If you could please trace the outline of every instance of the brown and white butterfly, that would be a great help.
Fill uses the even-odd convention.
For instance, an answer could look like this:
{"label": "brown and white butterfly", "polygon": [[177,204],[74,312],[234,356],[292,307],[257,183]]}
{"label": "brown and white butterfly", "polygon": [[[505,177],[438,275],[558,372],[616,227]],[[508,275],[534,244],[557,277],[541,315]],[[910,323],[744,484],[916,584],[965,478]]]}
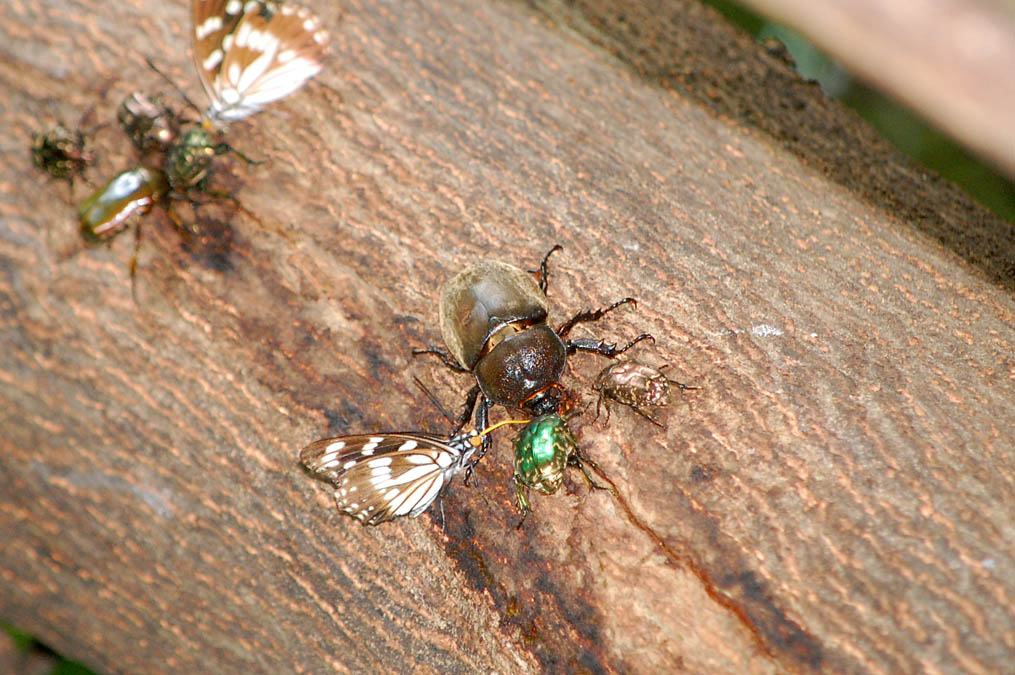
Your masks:
{"label": "brown and white butterfly", "polygon": [[284,2],[257,0],[192,0],[192,33],[194,58],[201,82],[211,102],[205,116],[221,128],[254,114],[267,104],[293,93],[320,71],[329,49],[329,38],[319,19],[307,9]]}
{"label": "brown and white butterfly", "polygon": [[300,451],[300,460],[315,477],[330,483],[335,487],[335,500],[340,511],[360,520],[365,525],[375,525],[405,515],[416,517],[425,511],[439,496],[454,476],[467,467],[489,429],[481,432],[472,429],[446,438],[417,432],[403,432],[342,436],[318,440]]}

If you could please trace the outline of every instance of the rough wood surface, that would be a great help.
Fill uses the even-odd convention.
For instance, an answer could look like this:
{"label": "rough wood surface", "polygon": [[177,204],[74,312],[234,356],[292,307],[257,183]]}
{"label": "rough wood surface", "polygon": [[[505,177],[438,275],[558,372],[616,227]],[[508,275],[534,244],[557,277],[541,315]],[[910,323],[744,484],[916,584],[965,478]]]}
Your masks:
{"label": "rough wood surface", "polygon": [[[234,190],[251,216],[214,205],[198,209],[200,224],[230,246],[216,251],[181,237],[158,211],[147,219],[133,303],[127,273],[133,241],[84,250],[77,238],[67,186],[41,177],[27,157],[30,133],[58,117],[70,124],[89,107],[105,122],[128,90],[160,88],[141,58],[149,55],[199,97],[186,46],[187,7],[157,3],[126,4],[115,18],[96,3],[10,3],[0,25],[3,143],[0,308],[0,527],[0,617],[101,670],[135,672],[413,669],[435,672],[617,671],[766,672],[786,671],[997,672],[1015,660],[1015,528],[1013,232],[942,181],[911,167],[785,68],[693,4],[626,3],[623,16],[608,3],[398,2],[317,6],[332,29],[336,55],[307,90],[231,131],[230,142],[267,163],[253,167],[223,159],[216,180]],[[501,436],[478,472],[479,489],[457,484],[434,514],[369,530],[334,512],[328,491],[298,470],[295,453],[306,443],[329,433],[441,427],[442,421],[411,383],[416,374],[453,406],[469,382],[409,353],[438,337],[435,302],[440,281],[482,255],[529,267],[555,241],[566,247],[553,261],[550,298],[557,316],[632,294],[641,302],[594,327],[597,334],[621,338],[646,329],[658,338],[638,356],[704,388],[677,401],[662,432],[622,409],[607,427],[582,421],[582,444],[618,488],[618,497],[588,492],[579,478],[554,497],[541,497],[521,530],[511,500],[509,434]],[[96,180],[133,161],[118,128],[98,131]],[[585,392],[601,363],[578,356],[565,380]]]}

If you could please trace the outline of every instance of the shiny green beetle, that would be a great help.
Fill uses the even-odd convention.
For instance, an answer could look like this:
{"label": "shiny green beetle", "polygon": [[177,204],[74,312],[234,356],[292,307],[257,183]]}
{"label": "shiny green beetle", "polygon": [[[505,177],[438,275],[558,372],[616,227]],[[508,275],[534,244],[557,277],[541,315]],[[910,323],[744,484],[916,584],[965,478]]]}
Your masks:
{"label": "shiny green beetle", "polygon": [[515,439],[515,464],[514,477],[517,501],[524,518],[531,509],[527,494],[530,487],[544,494],[553,494],[560,488],[566,466],[575,466],[581,469],[591,488],[608,489],[595,483],[585,469],[585,463],[596,469],[596,464],[581,453],[575,436],[562,417],[556,414],[549,414],[534,418],[524,427]]}
{"label": "shiny green beetle", "polygon": [[193,126],[184,132],[170,147],[165,160],[165,171],[170,186],[175,190],[183,193],[192,188],[203,189],[208,172],[213,158],[231,150],[230,146],[224,143],[213,143],[212,132],[200,126]]}
{"label": "shiny green beetle", "polygon": [[96,243],[108,240],[131,224],[136,222],[167,194],[168,186],[165,175],[161,171],[144,167],[137,167],[118,174],[97,190],[80,205],[78,212],[82,236],[87,242]]}
{"label": "shiny green beetle", "polygon": [[186,128],[169,148],[165,160],[164,168],[170,187],[179,194],[187,194],[189,190],[194,189],[213,196],[234,199],[228,194],[207,190],[207,178],[212,160],[216,156],[231,152],[247,164],[255,165],[261,163],[250,159],[224,142],[215,143],[215,137],[220,133],[210,128],[210,123],[205,120],[199,125],[194,125]]}

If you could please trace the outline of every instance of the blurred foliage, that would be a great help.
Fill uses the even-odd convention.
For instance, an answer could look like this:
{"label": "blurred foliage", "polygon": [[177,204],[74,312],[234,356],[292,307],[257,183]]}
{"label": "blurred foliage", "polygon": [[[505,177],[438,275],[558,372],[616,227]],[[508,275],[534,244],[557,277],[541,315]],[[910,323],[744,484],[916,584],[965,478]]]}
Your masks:
{"label": "blurred foliage", "polygon": [[784,26],[767,20],[728,0],[704,0],[728,19],[759,40],[776,38],[783,42],[795,62],[798,73],[805,79],[817,81],[825,92],[853,109],[884,137],[906,155],[959,186],[985,206],[1006,220],[1015,223],[1015,184],[934,128],[914,112],[854,79],[847,71],[798,33]]}
{"label": "blurred foliage", "polygon": [[30,635],[13,627],[4,622],[0,622],[0,630],[10,638],[18,651],[27,657],[34,656],[32,659],[26,658],[25,663],[32,662],[31,672],[37,672],[37,666],[40,660],[44,663],[48,661],[53,664],[48,671],[49,675],[94,675],[93,671],[82,664],[66,659],[59,655]]}

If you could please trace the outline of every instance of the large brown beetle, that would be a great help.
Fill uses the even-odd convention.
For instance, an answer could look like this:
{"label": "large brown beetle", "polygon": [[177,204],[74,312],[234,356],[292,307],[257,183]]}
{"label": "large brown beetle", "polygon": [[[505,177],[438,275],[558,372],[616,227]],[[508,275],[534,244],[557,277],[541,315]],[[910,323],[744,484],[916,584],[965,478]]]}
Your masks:
{"label": "large brown beetle", "polygon": [[[433,347],[415,350],[413,354],[434,353],[452,370],[475,375],[476,383],[468,392],[465,408],[458,422],[461,429],[474,412],[477,428],[488,427],[488,410],[494,404],[523,409],[536,416],[564,412],[571,403],[571,396],[559,382],[565,368],[567,356],[578,351],[590,352],[613,358],[645,339],[653,339],[647,334],[641,334],[622,347],[597,338],[566,339],[572,328],[579,323],[594,322],[621,305],[636,302],[633,298],[624,298],[605,308],[579,312],[555,330],[548,325],[547,264],[550,255],[563,247],[556,245],[541,260],[538,284],[530,273],[506,263],[489,260],[477,262],[448,281],[442,286],[439,311],[441,330],[448,351]],[[492,441],[487,436],[473,464],[484,455]]]}

